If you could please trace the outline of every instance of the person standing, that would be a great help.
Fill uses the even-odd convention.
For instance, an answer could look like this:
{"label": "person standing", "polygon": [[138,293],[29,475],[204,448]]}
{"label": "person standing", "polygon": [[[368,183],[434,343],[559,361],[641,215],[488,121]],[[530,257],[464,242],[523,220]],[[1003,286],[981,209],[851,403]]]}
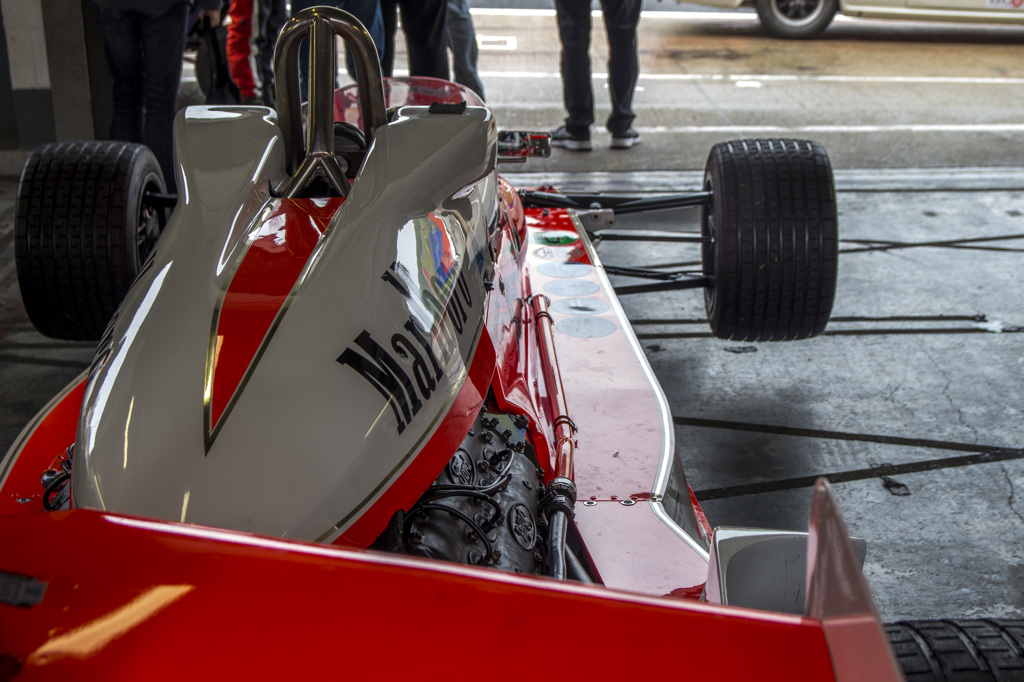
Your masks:
{"label": "person standing", "polygon": [[[108,65],[113,81],[113,114],[110,133],[111,139],[145,144],[151,149],[159,162],[169,190],[174,191],[176,180],[173,163],[173,122],[177,109],[177,98],[182,72],[182,57],[185,46],[189,0],[94,0]],[[198,0],[200,19],[208,18],[213,25],[220,25],[220,0]]]}
{"label": "person standing", "polygon": [[[562,45],[561,66],[564,102],[568,115],[563,126],[552,132],[551,145],[576,151],[590,151],[592,147],[590,127],[594,121],[594,99],[589,51],[591,32],[591,0],[555,0],[560,40]],[[635,118],[632,103],[639,73],[637,32],[642,0],[600,0],[609,44],[608,76],[611,111],[606,127],[611,134],[611,149],[629,148],[640,142],[639,134],[632,126]]]}
{"label": "person standing", "polygon": [[453,75],[456,82],[474,91],[481,99],[485,99],[484,88],[477,69],[479,51],[474,27],[467,0],[447,0],[447,44],[453,55]]}
{"label": "person standing", "polygon": [[230,21],[227,27],[226,54],[232,79],[239,88],[243,104],[262,104],[273,107],[275,102],[273,67],[273,56],[276,40],[287,18],[286,0],[232,0],[229,11]]}
{"label": "person standing", "polygon": [[380,0],[383,19],[385,44],[382,59],[383,76],[388,77],[393,76],[395,51],[395,37],[397,29],[397,8],[401,10],[402,25],[407,43],[410,75],[448,79],[450,75],[447,52],[447,0]]}

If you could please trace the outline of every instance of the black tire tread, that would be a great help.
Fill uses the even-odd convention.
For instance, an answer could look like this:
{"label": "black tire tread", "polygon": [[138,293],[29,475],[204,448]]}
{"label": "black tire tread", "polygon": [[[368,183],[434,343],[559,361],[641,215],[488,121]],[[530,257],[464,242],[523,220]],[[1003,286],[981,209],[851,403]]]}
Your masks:
{"label": "black tire tread", "polygon": [[717,143],[709,155],[705,184],[713,193],[716,244],[713,249],[705,249],[705,258],[715,259],[708,272],[715,278],[708,296],[709,321],[716,337],[737,341],[770,341],[804,339],[818,335],[825,329],[834,301],[838,255],[838,234],[835,195],[830,163],[824,149],[816,143],[802,140],[762,139]]}
{"label": "black tire tread", "polygon": [[962,620],[952,619],[928,621],[903,621],[887,624],[886,629],[895,655],[908,682],[1024,682],[1024,620],[994,619],[978,619]]}
{"label": "black tire tread", "polygon": [[141,268],[136,242],[138,201],[142,191],[141,183],[153,183],[163,192],[163,180],[154,156],[145,146],[130,143],[102,141],[81,141],[46,144],[33,152],[23,170],[19,185],[15,226],[15,253],[20,289],[26,310],[35,327],[44,335],[68,340],[97,340]]}

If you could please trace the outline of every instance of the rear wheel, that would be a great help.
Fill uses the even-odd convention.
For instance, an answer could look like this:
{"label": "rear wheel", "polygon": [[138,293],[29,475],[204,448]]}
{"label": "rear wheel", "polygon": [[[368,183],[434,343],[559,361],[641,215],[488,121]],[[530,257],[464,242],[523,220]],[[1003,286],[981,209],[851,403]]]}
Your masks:
{"label": "rear wheel", "polygon": [[985,619],[973,620],[911,621],[893,623],[886,626],[891,645],[907,682],[954,682],[1024,680],[1024,620]]}
{"label": "rear wheel", "polygon": [[56,338],[75,340],[98,340],[153,247],[160,231],[157,209],[146,204],[144,195],[166,191],[161,170],[152,152],[144,146],[130,143],[104,141],[56,143],[36,148],[25,165],[19,186],[15,234],[18,278],[24,304],[31,321],[41,333]]}
{"label": "rear wheel", "polygon": [[833,305],[837,272],[838,239],[835,194],[830,162],[823,148],[817,143],[797,140],[765,139],[732,141],[715,145],[709,154],[704,177],[705,191],[712,193],[712,203],[702,211],[703,272],[712,282],[704,291],[709,322],[715,337],[737,341],[771,341],[805,339],[823,332]]}
{"label": "rear wheel", "polygon": [[826,29],[833,19],[838,8],[837,0],[755,0],[755,7],[764,28],[772,37],[788,39],[807,39],[817,37]]}

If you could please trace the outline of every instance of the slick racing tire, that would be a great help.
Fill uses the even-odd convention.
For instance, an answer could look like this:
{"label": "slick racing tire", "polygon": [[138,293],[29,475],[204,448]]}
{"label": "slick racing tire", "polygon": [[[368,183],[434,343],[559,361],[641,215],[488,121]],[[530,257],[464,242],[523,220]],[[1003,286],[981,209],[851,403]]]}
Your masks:
{"label": "slick racing tire", "polygon": [[108,322],[138,274],[160,232],[156,210],[144,204],[144,193],[165,193],[165,183],[157,160],[146,146],[124,142],[98,141],[53,143],[35,149],[25,165],[19,185],[15,230],[15,258],[22,297],[30,320],[43,335],[70,340],[99,340]]}
{"label": "slick racing tire", "polygon": [[709,154],[704,177],[704,189],[711,194],[711,203],[701,211],[703,273],[711,282],[705,289],[706,312],[713,334],[719,338],[745,342],[806,339],[824,331],[833,304],[837,276],[838,248],[836,201],[831,166],[825,151],[817,143],[797,140],[763,139],[734,141],[716,144]]}
{"label": "slick racing tire", "polygon": [[768,34],[775,38],[792,39],[810,39],[819,36],[833,20],[838,8],[838,0],[755,0],[755,8],[762,24]]}
{"label": "slick racing tire", "polygon": [[909,621],[887,624],[886,628],[893,651],[907,682],[954,682],[1024,680],[1024,620],[978,619],[974,620]]}

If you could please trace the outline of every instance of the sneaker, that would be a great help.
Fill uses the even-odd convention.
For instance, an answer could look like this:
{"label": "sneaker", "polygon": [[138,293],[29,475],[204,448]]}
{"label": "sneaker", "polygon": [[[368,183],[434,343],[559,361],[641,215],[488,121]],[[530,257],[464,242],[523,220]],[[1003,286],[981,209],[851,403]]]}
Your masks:
{"label": "sneaker", "polygon": [[640,143],[640,137],[638,132],[634,128],[630,128],[623,133],[613,133],[610,146],[613,149],[625,149]]}
{"label": "sneaker", "polygon": [[574,135],[570,133],[564,125],[551,132],[550,146],[561,147],[569,150],[578,151],[588,151],[592,150],[592,146],[589,134],[585,135]]}

